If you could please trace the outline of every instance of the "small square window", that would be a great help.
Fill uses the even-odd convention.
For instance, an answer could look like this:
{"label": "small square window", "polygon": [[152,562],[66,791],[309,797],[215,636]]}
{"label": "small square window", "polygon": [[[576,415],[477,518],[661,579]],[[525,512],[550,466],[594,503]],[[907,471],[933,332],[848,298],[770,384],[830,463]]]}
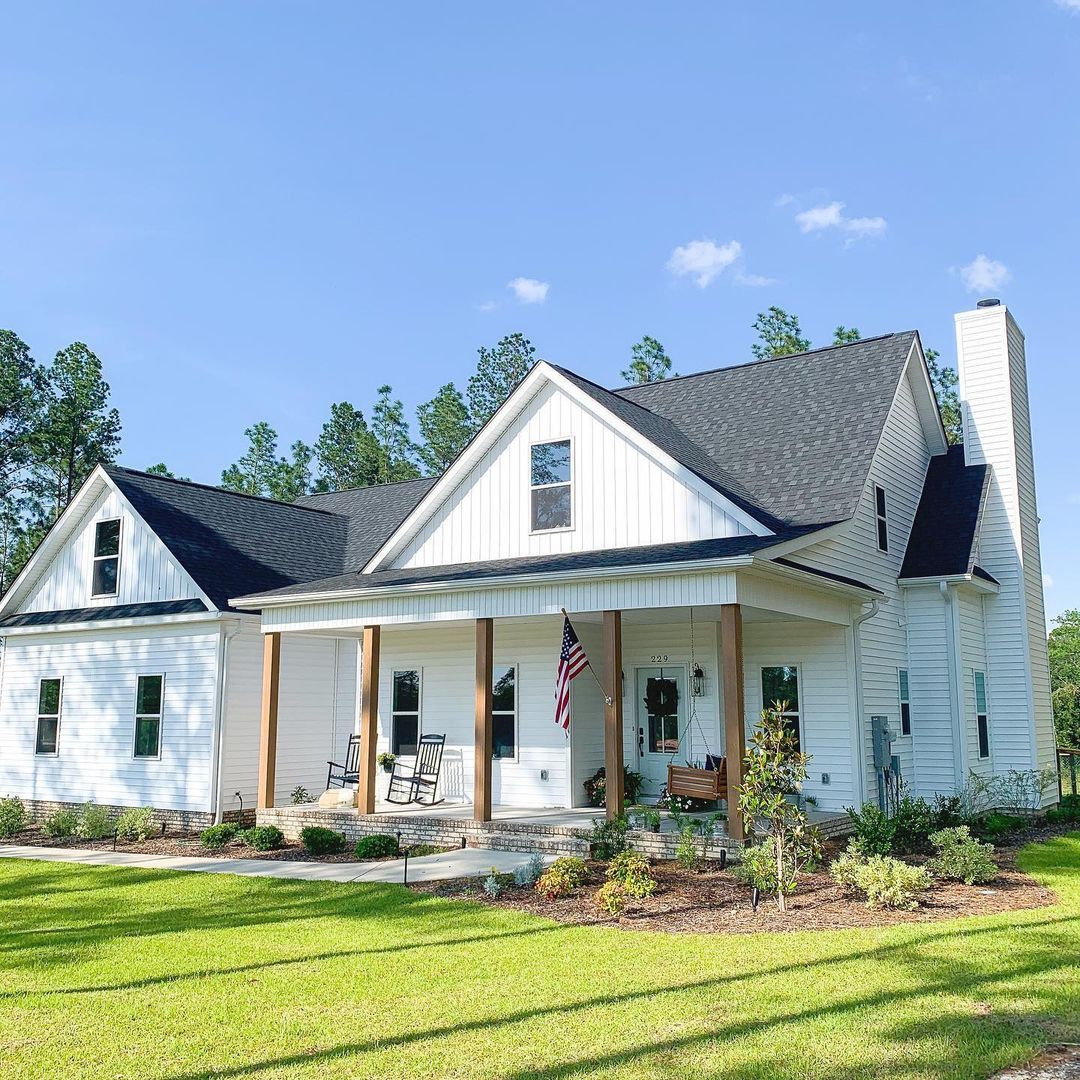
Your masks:
{"label": "small square window", "polygon": [[530,503],[531,525],[532,532],[569,528],[572,524],[571,473],[571,445],[569,439],[555,442],[536,444],[531,447],[530,468],[531,499]]}

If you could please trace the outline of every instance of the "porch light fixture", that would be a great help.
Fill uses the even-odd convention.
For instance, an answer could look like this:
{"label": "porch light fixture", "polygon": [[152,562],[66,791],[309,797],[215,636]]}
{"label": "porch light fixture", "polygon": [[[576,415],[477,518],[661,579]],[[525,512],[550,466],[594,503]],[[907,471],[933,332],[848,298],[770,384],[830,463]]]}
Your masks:
{"label": "porch light fixture", "polygon": [[705,689],[705,675],[700,665],[695,664],[692,671],[691,678],[691,691],[693,696],[698,697],[703,696]]}

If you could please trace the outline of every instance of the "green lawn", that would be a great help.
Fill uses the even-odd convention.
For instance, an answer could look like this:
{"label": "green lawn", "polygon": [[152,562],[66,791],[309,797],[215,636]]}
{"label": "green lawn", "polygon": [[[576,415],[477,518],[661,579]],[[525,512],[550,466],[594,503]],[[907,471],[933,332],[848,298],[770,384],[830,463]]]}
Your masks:
{"label": "green lawn", "polygon": [[0,860],[0,1077],[255,1077],[500,1077],[977,1077],[1029,1056],[1047,1041],[1080,1041],[1080,835],[1027,849],[1022,864],[1060,893],[1059,906],[1011,915],[883,930],[746,936],[675,936],[565,927],[523,915],[420,897],[395,886],[347,886]]}

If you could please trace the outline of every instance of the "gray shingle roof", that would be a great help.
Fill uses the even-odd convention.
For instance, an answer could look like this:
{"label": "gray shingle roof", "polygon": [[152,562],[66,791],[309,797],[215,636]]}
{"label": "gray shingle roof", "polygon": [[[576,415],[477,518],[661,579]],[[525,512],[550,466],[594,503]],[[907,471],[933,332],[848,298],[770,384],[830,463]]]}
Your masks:
{"label": "gray shingle roof", "polygon": [[99,621],[111,621],[132,618],[145,618],[207,611],[206,605],[199,599],[169,601],[103,606],[85,608],[27,612],[8,616],[0,619],[0,628],[51,625]]}
{"label": "gray shingle roof", "polygon": [[[331,496],[318,497],[333,503],[327,507],[289,504],[108,465],[106,471],[141,516],[218,608],[228,608],[228,598],[255,591],[265,591],[332,576],[363,564],[350,558],[351,552],[379,546],[397,526],[424,490],[421,484],[370,488],[363,498],[351,498],[346,491],[334,505]],[[354,524],[347,512],[350,506],[365,520]]]}
{"label": "gray shingle roof", "polygon": [[[617,567],[630,567],[721,558],[755,553],[813,531],[812,526],[784,530],[780,534],[765,536],[741,536],[629,548],[609,549],[541,556],[532,556],[430,567],[381,570],[366,574],[349,573],[274,591],[275,596],[303,595],[420,584],[466,582],[515,574],[544,573]],[[244,598],[254,602],[263,597],[249,592]]]}
{"label": "gray shingle roof", "polygon": [[644,385],[621,388],[614,393],[670,421],[699,451],[718,464],[753,504],[788,525],[821,524],[849,519],[854,513],[904,367],[917,334],[909,331]]}
{"label": "gray shingle roof", "polygon": [[[931,459],[900,573],[901,578],[936,577],[974,573],[978,569],[975,565],[975,551],[979,522],[990,478],[988,465],[965,465],[963,446],[951,446],[946,454]],[[993,581],[990,575],[982,571],[978,575]]]}

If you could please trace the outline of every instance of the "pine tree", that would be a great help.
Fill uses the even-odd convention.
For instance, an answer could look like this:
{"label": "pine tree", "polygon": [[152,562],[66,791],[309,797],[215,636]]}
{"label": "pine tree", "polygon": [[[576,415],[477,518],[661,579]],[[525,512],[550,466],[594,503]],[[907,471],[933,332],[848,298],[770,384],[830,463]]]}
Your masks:
{"label": "pine tree", "polygon": [[938,403],[948,443],[954,445],[961,443],[963,439],[960,403],[958,393],[958,375],[955,369],[949,366],[939,364],[939,351],[932,349],[925,349],[925,355],[931,381]]}
{"label": "pine tree", "polygon": [[76,342],[57,353],[46,377],[40,425],[34,435],[31,450],[33,458],[28,485],[29,494],[40,503],[44,515],[51,521],[62,512],[78,489],[97,465],[114,461],[119,453],[121,423],[118,411],[109,407],[110,387],[103,377],[100,360],[84,343]]}
{"label": "pine tree", "polygon": [[280,458],[269,482],[268,489],[269,497],[286,502],[292,502],[311,491],[312,472],[311,467],[314,454],[310,447],[298,439],[290,448],[290,458]]}
{"label": "pine tree", "polygon": [[369,429],[362,411],[347,402],[331,404],[330,418],[323,426],[313,451],[318,465],[318,477],[315,487],[316,491],[332,491],[373,485],[378,481],[379,449],[375,438]]}
{"label": "pine tree", "polygon": [[477,371],[468,381],[466,392],[470,424],[477,430],[487,421],[536,363],[535,348],[519,331],[502,338],[492,350],[482,346],[478,351]]}
{"label": "pine tree", "polygon": [[752,354],[758,359],[766,359],[798,353],[808,350],[811,346],[809,339],[803,337],[798,316],[787,312],[776,306],[771,306],[766,311],[758,314],[753,324],[753,329],[757,331],[760,340],[751,346]]}
{"label": "pine tree", "polygon": [[468,442],[474,431],[464,399],[453,383],[447,383],[440,388],[433,399],[419,406],[417,410],[418,425],[423,439],[418,451],[421,459],[430,474],[437,475],[445,471]]}
{"label": "pine tree", "polygon": [[843,345],[857,342],[862,339],[859,329],[852,327],[850,328],[840,325],[835,328],[832,345]]}
{"label": "pine tree", "polygon": [[35,434],[42,418],[39,403],[45,384],[45,374],[33,358],[27,345],[12,331],[0,329],[0,499],[5,499],[21,486],[30,457]]}
{"label": "pine tree", "polygon": [[631,360],[627,369],[622,372],[622,377],[626,382],[634,384],[644,384],[663,380],[669,377],[676,377],[678,373],[672,372],[672,363],[661,343],[655,338],[646,335],[631,347]]}
{"label": "pine tree", "polygon": [[[248,441],[247,451],[233,464],[223,471],[221,481],[223,488],[246,494],[284,499],[289,502],[302,492],[304,460],[302,451],[297,456],[297,446],[306,450],[302,443],[294,445],[294,461],[278,456],[278,434],[266,421],[260,421],[245,430],[244,434]],[[310,465],[310,451],[306,451],[308,470]]]}
{"label": "pine tree", "polygon": [[378,458],[377,483],[383,484],[418,478],[419,473],[415,460],[415,448],[411,440],[402,402],[391,398],[392,386],[385,384],[376,390],[379,396],[372,412],[372,432],[378,447]]}

